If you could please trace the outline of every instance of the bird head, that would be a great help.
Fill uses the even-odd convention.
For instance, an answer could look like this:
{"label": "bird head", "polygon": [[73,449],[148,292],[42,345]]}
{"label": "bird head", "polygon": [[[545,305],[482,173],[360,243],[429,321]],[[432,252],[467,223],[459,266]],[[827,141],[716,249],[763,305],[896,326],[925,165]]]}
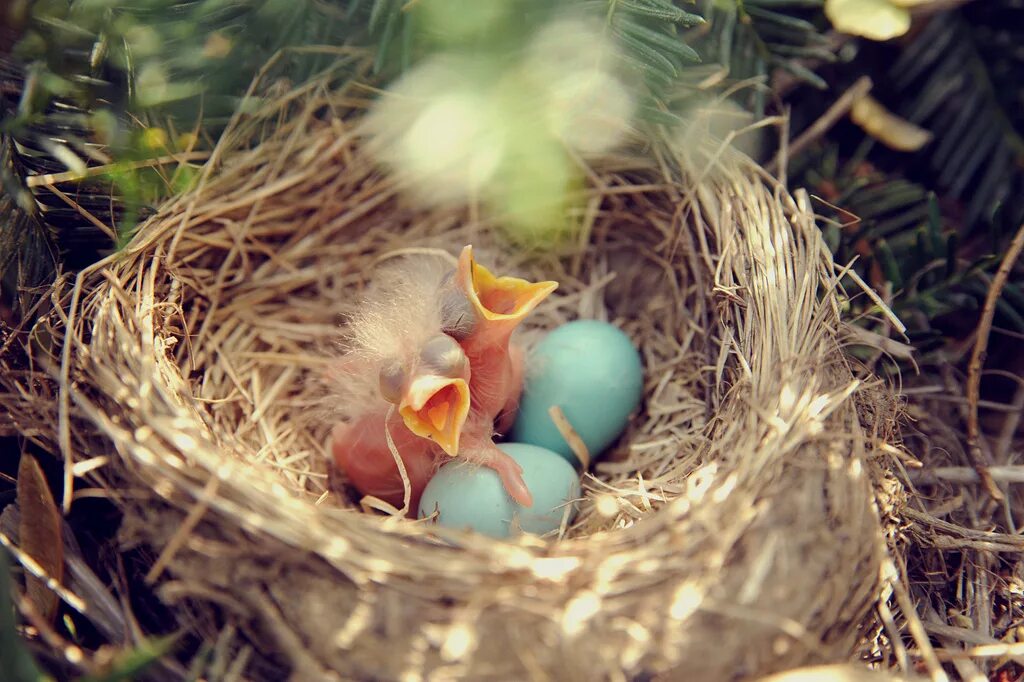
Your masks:
{"label": "bird head", "polygon": [[514,330],[531,311],[558,287],[558,283],[553,281],[530,282],[524,279],[508,276],[496,276],[487,269],[474,261],[471,244],[463,248],[458,261],[456,280],[459,287],[468,300],[476,318],[472,338],[473,343],[482,345],[499,344],[508,340]]}
{"label": "bird head", "polygon": [[445,334],[438,334],[426,342],[412,362],[395,361],[384,364],[380,370],[379,378],[381,395],[389,402],[396,405],[406,427],[414,434],[435,441],[450,457],[458,454],[461,433],[470,409],[469,363],[463,350],[453,338]]}

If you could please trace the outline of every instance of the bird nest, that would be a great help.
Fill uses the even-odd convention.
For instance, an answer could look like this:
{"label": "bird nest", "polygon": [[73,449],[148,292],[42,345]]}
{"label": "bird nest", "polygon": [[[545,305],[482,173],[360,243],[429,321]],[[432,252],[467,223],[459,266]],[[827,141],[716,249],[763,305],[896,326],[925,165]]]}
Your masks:
{"label": "bird nest", "polygon": [[[161,209],[125,249],[82,274],[64,310],[49,317],[58,334],[65,333],[64,354],[43,363],[62,386],[56,401],[39,407],[33,433],[60,446],[78,488],[99,483],[124,511],[121,542],[153,548],[148,578],[166,603],[185,602],[240,627],[255,662],[291,669],[298,679],[648,679],[662,675],[693,680],[738,679],[852,656],[870,635],[864,627],[879,596],[887,549],[883,521],[896,496],[876,454],[892,433],[896,415],[892,393],[859,373],[844,353],[841,277],[821,239],[805,194],[790,195],[753,163],[712,153],[675,159],[620,155],[586,167],[587,185],[575,237],[548,251],[514,248],[476,209],[419,211],[402,201],[399,183],[367,159],[355,128],[333,115],[328,94],[308,94],[280,105],[274,116],[235,122],[236,139],[266,129],[256,147],[221,145],[194,190]],[[503,271],[562,284],[529,319],[538,331],[578,318],[608,319],[631,335],[645,363],[645,397],[625,436],[585,479],[578,518],[555,538],[521,536],[503,541],[360,510],[330,467],[324,376],[347,315],[379,265],[403,254],[455,252],[471,243]]]}

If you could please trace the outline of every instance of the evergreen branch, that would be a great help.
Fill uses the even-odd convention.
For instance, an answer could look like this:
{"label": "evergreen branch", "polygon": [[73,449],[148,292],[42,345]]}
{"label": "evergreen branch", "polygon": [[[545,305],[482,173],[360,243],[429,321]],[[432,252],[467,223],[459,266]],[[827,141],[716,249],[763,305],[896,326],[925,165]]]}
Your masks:
{"label": "evergreen branch", "polygon": [[0,292],[12,302],[18,301],[20,291],[40,285],[55,270],[55,256],[51,238],[46,226],[39,218],[39,212],[32,196],[22,185],[12,141],[0,139],[0,181],[4,190],[0,195]]}
{"label": "evergreen branch", "polygon": [[[760,77],[765,83],[774,68],[789,73],[799,82],[821,89],[827,88],[825,81],[805,64],[813,59],[822,62],[833,62],[835,58],[824,32],[826,24],[822,13],[823,0],[702,0],[697,7],[708,18],[709,28],[697,47],[703,53],[715,55],[719,64],[727,69],[731,80],[738,81]],[[748,94],[747,106],[759,117],[764,115],[764,90],[754,90]]]}
{"label": "evergreen branch", "polygon": [[677,7],[668,0],[618,0],[616,5],[624,11],[689,28],[705,23],[704,17],[687,12]]}
{"label": "evergreen branch", "polygon": [[[839,163],[839,146],[833,142],[818,143],[814,151],[794,160],[790,170],[797,183],[813,188],[835,210],[824,212],[827,218],[822,235],[839,262],[857,261],[855,267],[861,277],[876,289],[892,291],[891,309],[908,324],[908,335],[921,354],[933,350],[941,339],[946,316],[954,313],[981,309],[988,290],[988,279],[998,259],[991,254],[1000,248],[996,241],[980,257],[965,259],[961,236],[940,212],[937,197],[927,187],[871,166],[862,155],[871,145],[861,145],[861,151],[843,163]],[[1008,282],[995,308],[1000,325],[1024,332],[1024,292]]]}
{"label": "evergreen branch", "polygon": [[[1005,89],[1009,102],[1020,87],[1012,79],[997,89],[995,81],[1001,63],[1012,59],[1012,46],[1018,44],[1024,34],[1014,22],[1003,23],[1004,13],[1012,4],[1003,0],[995,0],[984,7],[968,6],[961,10],[936,16],[893,65],[890,73],[896,96],[903,98],[895,109],[909,120],[931,130],[936,137],[928,150],[930,162],[937,174],[938,185],[952,197],[964,200],[966,205],[965,225],[1000,223],[997,228],[1005,233],[1024,220],[1024,172],[1020,169],[1024,158],[1024,141],[1019,126],[1024,120],[1019,113],[1012,114],[999,95]],[[1019,59],[1002,69],[1011,72],[1020,67]],[[988,57],[982,52],[982,41],[990,45]],[[1002,211],[1001,219],[993,211],[998,206]]]}
{"label": "evergreen branch", "polygon": [[684,43],[676,36],[630,21],[622,21],[618,26],[621,35],[628,36],[652,52],[664,56],[662,58],[695,63],[699,62],[700,58],[696,51]]}
{"label": "evergreen branch", "polygon": [[[365,29],[344,10],[317,0],[232,0],[228,3],[167,0],[154,0],[126,5],[109,0],[73,0],[69,3],[32,3],[19,25],[20,34],[3,33],[6,54],[0,55],[0,127],[8,159],[2,175],[9,193],[21,197],[19,208],[5,206],[11,217],[5,221],[3,245],[19,244],[26,268],[45,255],[22,253],[41,246],[42,240],[21,235],[18,242],[9,241],[14,224],[31,235],[47,233],[74,269],[125,243],[141,220],[164,198],[188,185],[189,173],[179,173],[169,179],[151,167],[150,158],[195,147],[194,143],[179,145],[174,130],[203,128],[201,139],[213,140],[236,109],[254,74],[278,51],[289,46],[359,43]],[[326,65],[327,56],[296,50],[277,60],[276,72],[300,81]],[[50,187],[35,178],[54,174],[67,184]],[[0,265],[14,267],[13,258]]]}
{"label": "evergreen branch", "polygon": [[[848,158],[840,165],[840,142],[818,145],[816,153],[793,159],[791,174],[842,209],[830,214],[836,224],[826,227],[824,236],[840,261],[858,257],[857,271],[876,288],[891,288],[893,310],[911,325],[909,334],[920,352],[928,352],[949,330],[956,330],[964,313],[983,311],[1000,252],[1015,228],[1010,221],[1024,222],[1024,167],[1024,147],[1021,142],[1024,116],[1012,103],[1019,102],[1020,86],[1016,79],[1024,60],[1016,51],[1021,30],[1006,14],[1017,0],[995,0],[932,16],[922,30],[893,61],[890,46],[861,45],[861,59],[869,65],[878,62],[890,64],[881,74],[872,69],[878,95],[893,111],[933,132],[933,141],[914,156],[889,152],[864,135],[853,153],[847,134],[841,146]],[[1024,331],[1024,292],[1011,281],[1002,287],[1002,294],[990,307],[998,325],[1011,330]],[[939,212],[939,196],[947,210]],[[848,124],[843,133],[855,130]]]}

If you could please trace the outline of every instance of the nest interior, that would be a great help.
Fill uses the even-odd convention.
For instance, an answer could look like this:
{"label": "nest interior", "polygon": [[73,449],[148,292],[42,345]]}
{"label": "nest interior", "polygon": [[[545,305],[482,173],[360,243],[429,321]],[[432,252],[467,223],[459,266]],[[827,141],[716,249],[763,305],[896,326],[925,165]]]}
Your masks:
{"label": "nest interior", "polygon": [[[268,116],[238,123],[238,140],[260,128],[268,131],[254,148],[221,148],[194,191],[160,210],[126,249],[83,273],[66,317],[50,318],[68,326],[62,394],[35,416],[72,462],[111,455],[76,486],[102,485],[124,510],[123,542],[151,546],[162,599],[212,608],[238,624],[256,655],[305,679],[633,679],[666,674],[697,680],[739,679],[805,664],[848,659],[863,643],[887,550],[883,518],[893,497],[879,446],[891,437],[895,422],[892,395],[846,360],[838,276],[804,195],[795,199],[751,162],[717,155],[661,160],[623,155],[586,168],[589,184],[577,238],[553,251],[514,249],[474,210],[420,212],[402,201],[399,183],[365,158],[356,129],[333,114],[330,95],[306,92]],[[530,320],[537,331],[577,317],[611,319],[629,333],[643,353],[646,374],[644,406],[613,453],[587,479],[579,516],[560,538],[521,537],[505,542],[361,512],[330,483],[323,378],[344,319],[378,265],[398,256],[438,249],[454,253],[467,242],[482,248],[487,260],[526,277],[560,280],[560,289]]]}

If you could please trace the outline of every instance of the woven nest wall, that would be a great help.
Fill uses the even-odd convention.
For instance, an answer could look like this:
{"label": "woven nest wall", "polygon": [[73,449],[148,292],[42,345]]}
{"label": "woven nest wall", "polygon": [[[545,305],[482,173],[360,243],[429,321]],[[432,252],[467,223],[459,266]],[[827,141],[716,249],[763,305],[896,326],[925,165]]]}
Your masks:
{"label": "woven nest wall", "polygon": [[[245,123],[268,131],[255,149],[222,149],[195,191],[161,210],[124,251],[82,275],[68,312],[49,318],[71,326],[65,357],[39,363],[64,382],[61,394],[33,416],[40,439],[52,439],[77,463],[99,457],[77,486],[101,484],[125,512],[122,541],[153,548],[151,577],[165,601],[214,608],[239,625],[262,662],[291,668],[298,679],[642,679],[660,675],[691,680],[737,680],[809,663],[848,659],[863,641],[885,561],[884,509],[893,499],[874,447],[890,436],[896,419],[891,394],[856,373],[844,355],[837,273],[804,196],[794,199],[749,161],[718,168],[714,156],[657,163],[623,155],[592,167],[579,239],[552,252],[512,249],[474,210],[425,213],[403,204],[397,184],[365,158],[355,129],[331,115],[326,96],[310,95],[286,116]],[[482,251],[481,259],[523,276],[561,281],[561,287],[530,320],[536,330],[584,316],[612,320],[628,332],[642,351],[646,376],[644,405],[616,450],[587,479],[579,519],[558,538],[495,540],[362,512],[330,473],[324,377],[345,318],[378,264],[421,249],[456,251],[469,242]]]}

